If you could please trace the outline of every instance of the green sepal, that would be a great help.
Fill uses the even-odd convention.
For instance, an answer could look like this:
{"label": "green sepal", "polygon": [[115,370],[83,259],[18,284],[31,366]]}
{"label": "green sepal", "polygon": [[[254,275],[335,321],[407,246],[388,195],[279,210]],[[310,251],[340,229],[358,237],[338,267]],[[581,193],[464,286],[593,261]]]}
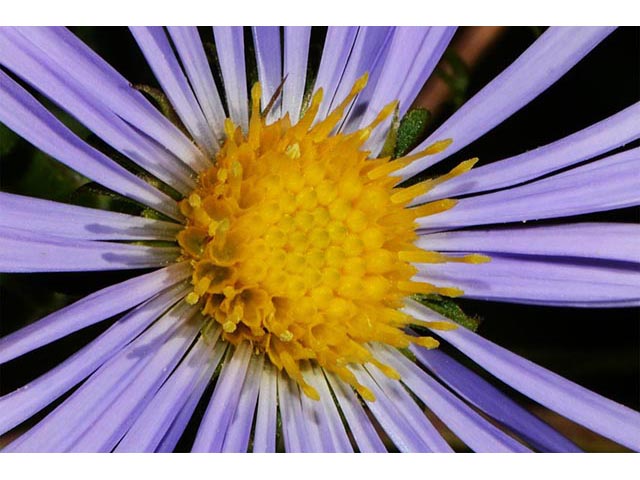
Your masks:
{"label": "green sepal", "polygon": [[426,129],[431,119],[431,113],[426,109],[422,108],[419,108],[408,111],[400,122],[397,131],[395,145],[393,152],[393,158],[397,158],[403,156],[421,140]]}
{"label": "green sepal", "polygon": [[426,294],[416,294],[411,297],[420,303],[424,306],[432,310],[462,326],[470,330],[476,332],[481,322],[481,319],[477,317],[472,317],[466,314],[452,299],[434,294],[424,295]]}

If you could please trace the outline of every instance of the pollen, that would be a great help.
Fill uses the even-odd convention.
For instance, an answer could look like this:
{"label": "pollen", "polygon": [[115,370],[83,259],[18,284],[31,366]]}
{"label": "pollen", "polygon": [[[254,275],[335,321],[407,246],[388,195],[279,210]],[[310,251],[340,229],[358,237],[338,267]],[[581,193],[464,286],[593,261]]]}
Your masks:
{"label": "pollen", "polygon": [[[448,261],[444,255],[416,248],[416,218],[451,208],[456,202],[445,201],[409,208],[410,202],[433,186],[437,181],[427,181],[408,188],[396,188],[399,179],[393,174],[415,158],[442,151],[451,141],[440,141],[413,157],[371,159],[363,147],[374,127],[395,110],[395,102],[384,108],[371,125],[350,134],[333,133],[347,108],[366,84],[366,76],[357,81],[347,98],[323,120],[315,121],[323,91],[317,91],[300,121],[292,126],[288,115],[268,125],[260,110],[261,85],[255,84],[251,92],[252,110],[247,134],[229,120],[225,124],[226,139],[211,168],[199,175],[197,187],[179,206],[188,223],[177,237],[185,258],[193,264],[192,290],[184,300],[190,304],[200,304],[206,321],[203,333],[218,323],[223,339],[236,346],[245,341],[296,382],[307,396],[318,400],[318,392],[305,381],[301,365],[309,359],[351,385],[365,399],[374,400],[373,394],[357,381],[349,366],[371,363],[393,378],[398,378],[397,372],[375,359],[368,346],[374,341],[403,349],[413,343],[430,348],[438,347],[436,339],[411,335],[406,328],[421,323],[399,311],[406,296],[416,293],[461,294],[459,290],[412,281],[418,270],[413,263]],[[469,162],[448,175],[453,177],[471,168]],[[454,261],[483,262],[478,255]]]}

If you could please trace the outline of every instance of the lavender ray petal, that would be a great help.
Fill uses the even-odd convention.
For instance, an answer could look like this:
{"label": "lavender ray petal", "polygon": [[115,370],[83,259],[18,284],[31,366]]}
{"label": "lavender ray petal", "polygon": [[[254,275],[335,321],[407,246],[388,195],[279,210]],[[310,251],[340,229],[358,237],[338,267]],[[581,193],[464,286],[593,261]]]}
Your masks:
{"label": "lavender ray petal", "polygon": [[26,230],[34,234],[46,236],[50,235],[81,240],[175,240],[177,234],[183,227],[182,225],[153,219],[149,219],[120,213],[83,207],[8,193],[0,192],[0,228],[6,227],[11,229]]}
{"label": "lavender ray petal", "polygon": [[[417,60],[418,53],[431,27],[396,27],[388,47],[379,60],[375,69],[370,72],[370,82],[358,97],[345,124],[345,130],[350,131],[362,128],[374,120],[384,106],[393,101],[398,99],[398,95],[412,67]],[[365,144],[364,149],[377,152],[384,140],[392,122],[393,117],[389,116],[374,130]]]}
{"label": "lavender ray petal", "polygon": [[154,321],[168,308],[185,294],[188,288],[186,285],[177,285],[141,305],[119,320],[92,342],[49,371],[15,391],[0,398],[0,407],[4,413],[0,420],[0,434],[6,432],[45,407],[88,376],[138,335]]}
{"label": "lavender ray petal", "polygon": [[260,383],[263,373],[264,355],[261,355],[252,357],[242,387],[235,412],[227,430],[222,449],[222,452],[233,453],[246,453],[248,448],[251,432],[259,391]]}
{"label": "lavender ray petal", "polygon": [[320,368],[307,362],[304,366],[303,373],[308,382],[320,394],[320,401],[315,401],[302,394],[300,399],[309,441],[314,452],[322,452],[353,453],[352,447],[324,376]]}
{"label": "lavender ray petal", "polygon": [[[343,74],[335,94],[332,99],[329,109],[333,109],[346,98],[353,86],[356,80],[366,72],[373,72],[380,59],[388,46],[393,35],[394,27],[378,27],[371,26],[359,28],[352,50],[350,54]],[[368,82],[370,86],[372,82],[371,75]]]}
{"label": "lavender ray petal", "polygon": [[173,372],[180,361],[189,350],[199,332],[200,322],[183,323],[165,343],[157,349],[153,357],[139,374],[133,380],[124,394],[118,397],[92,423],[84,422],[88,427],[80,437],[74,442],[69,451],[74,452],[109,452],[113,449],[157,393],[161,386]]}
{"label": "lavender ray petal", "polygon": [[245,67],[243,27],[213,27],[214,36],[227,99],[227,104],[230,118],[246,132],[248,128],[248,102]]}
{"label": "lavender ray petal", "polygon": [[253,440],[253,452],[270,453],[274,453],[276,446],[278,397],[277,388],[277,373],[271,362],[265,362],[260,380],[258,403],[255,419],[255,426]]}
{"label": "lavender ray petal", "polygon": [[[165,453],[173,452],[193,415],[194,412],[211,380],[211,376],[205,372],[200,377],[197,382],[192,393],[188,397],[185,403],[177,413],[176,419],[172,422],[168,430],[154,451]],[[215,364],[212,374],[214,374],[217,367],[220,361],[225,354],[228,348],[228,343],[224,342],[218,342],[211,353],[211,364]]]}
{"label": "lavender ray petal", "polygon": [[436,452],[452,452],[453,450],[426,417],[423,410],[418,406],[400,382],[389,378],[376,367],[367,365],[366,369],[371,377],[377,384],[388,398],[391,399],[397,410],[403,414],[412,427],[417,433],[429,451]]}
{"label": "lavender ray petal", "polygon": [[294,381],[285,373],[280,371],[277,378],[278,392],[278,403],[282,425],[282,433],[284,441],[285,451],[288,453],[315,453],[309,443],[309,436],[307,432],[301,405],[300,398],[303,394],[300,390],[298,384]]}
{"label": "lavender ray petal", "polygon": [[18,27],[19,31],[46,54],[53,68],[63,71],[81,85],[85,86],[87,92],[100,92],[101,94],[97,99],[124,120],[150,137],[169,150],[178,158],[193,168],[197,168],[202,154],[185,135],[157,110],[121,75],[81,41],[65,28],[57,27]]}
{"label": "lavender ray petal", "polygon": [[476,452],[496,453],[502,452],[513,453],[531,452],[526,447],[483,418],[460,399],[443,387],[429,375],[407,359],[398,350],[380,346],[373,350],[385,363],[398,371],[402,378],[402,382],[422,400],[429,409],[445,423],[450,430],[468,446]]}
{"label": "lavender ray petal", "polygon": [[181,218],[176,202],[166,195],[143,181],[114,162],[105,155],[88,145],[65,126],[49,112],[31,95],[2,71],[0,71],[0,121],[38,148],[76,171],[114,191],[151,207],[173,218]]}
{"label": "lavender ray petal", "polygon": [[299,118],[303,99],[307,73],[307,66],[311,27],[284,26],[284,51],[283,74],[287,79],[284,84],[282,94],[282,115],[289,113],[292,124],[296,124]]}
{"label": "lavender ray petal", "polygon": [[[403,395],[401,391],[389,389],[385,390],[374,381],[369,372],[362,367],[358,365],[350,367],[358,381],[375,395],[375,401],[364,403],[368,408],[396,447],[402,452],[428,452],[432,451],[418,430],[423,429],[426,419],[421,419],[415,426],[412,422],[412,415],[407,416],[407,409],[402,404],[407,401],[414,405],[412,400]],[[399,383],[396,387],[404,388]]]}
{"label": "lavender ray petal", "polygon": [[[455,32],[456,27],[440,27],[436,26],[418,30],[414,27],[398,27],[396,31],[383,65],[379,65],[383,77],[377,81],[375,92],[364,92],[363,96],[359,101],[367,102],[366,111],[360,122],[360,128],[372,121],[380,110],[391,101],[398,100],[400,118],[404,115],[434,69]],[[391,119],[389,118],[373,131],[364,148],[373,152],[379,152],[384,143],[389,132]]]}
{"label": "lavender ray petal", "polygon": [[[258,72],[258,76],[262,89],[262,102],[263,108],[268,105],[281,83],[283,78],[282,69],[280,27],[276,26],[253,26],[252,30],[255,49],[255,54]],[[281,95],[273,105],[267,117],[268,122],[274,121],[281,116]]]}
{"label": "lavender ray petal", "polygon": [[118,151],[161,180],[170,185],[181,193],[186,194],[195,188],[195,182],[191,176],[193,172],[183,163],[149,137],[140,133],[119,117],[103,104],[80,83],[52,65],[45,53],[33,44],[17,31],[12,29],[1,29],[0,34],[0,63],[29,83],[72,115]]}
{"label": "lavender ray petal", "polygon": [[438,349],[428,350],[422,347],[417,347],[412,345],[410,349],[415,354],[417,359],[450,388],[465,400],[510,429],[535,448],[544,452],[577,452],[581,451],[576,445],[531,413],[526,410],[494,386]]}
{"label": "lavender ray petal", "polygon": [[252,347],[245,342],[237,346],[232,356],[225,361],[212,396],[199,428],[192,448],[192,452],[220,452],[224,443],[228,428],[236,409],[244,381],[252,354]]}
{"label": "lavender ray petal", "polygon": [[321,88],[323,91],[323,98],[318,111],[317,118],[321,119],[325,118],[329,111],[330,106],[343,74],[357,35],[359,27],[351,27],[329,26],[328,28],[318,71],[314,86],[314,92]]}
{"label": "lavender ray petal", "polygon": [[77,440],[102,414],[114,401],[123,396],[137,376],[152,359],[161,347],[174,336],[176,332],[193,314],[196,308],[180,302],[155,322],[152,326],[103,365],[78,389],[68,398],[41,421],[8,446],[4,451],[47,452],[59,452],[69,450]]}
{"label": "lavender ray petal", "polygon": [[153,247],[107,242],[97,242],[49,236],[45,238],[35,233],[0,227],[0,272],[44,272],[117,270],[165,266],[178,258],[180,251],[178,247]]}
{"label": "lavender ray petal", "polygon": [[157,293],[180,282],[191,275],[191,269],[188,263],[184,262],[149,273],[106,288],[92,294],[27,326],[8,335],[0,338],[0,364],[4,363],[81,329],[99,322],[125,311],[145,301]]}
{"label": "lavender ray petal", "polygon": [[417,280],[431,282],[440,286],[454,286],[463,290],[465,297],[487,300],[548,305],[563,305],[570,306],[584,303],[592,307],[598,307],[600,303],[606,304],[623,301],[639,303],[640,299],[640,276],[632,264],[606,261],[592,262],[585,260],[560,259],[556,257],[504,255],[493,254],[490,262],[482,264],[453,263],[437,264],[419,264]]}
{"label": "lavender ray petal", "polygon": [[562,76],[612,32],[613,28],[607,27],[551,27],[543,34],[513,63],[466,103],[428,138],[414,150],[418,151],[439,140],[453,139],[453,143],[442,153],[420,159],[396,173],[403,178],[408,178],[461,149],[492,129],[539,95]]}
{"label": "lavender ray petal", "polygon": [[[153,72],[155,76],[183,124],[201,149],[212,156],[217,150],[217,142],[183,72],[174,54],[168,39],[162,27],[130,27],[130,30]],[[206,159],[200,157],[201,161],[198,166],[198,171],[206,169],[210,164]]]}
{"label": "lavender ray petal", "polygon": [[365,453],[382,453],[387,451],[375,428],[371,422],[362,406],[360,401],[356,396],[350,386],[346,384],[332,373],[325,372],[326,377],[339,404],[346,421],[349,430],[353,436],[360,452]]}
{"label": "lavender ray petal", "polygon": [[[459,328],[454,330],[434,332],[502,381],[542,405],[618,443],[636,451],[640,450],[640,414],[624,406],[586,389],[495,344],[464,328]],[[416,318],[440,321],[449,321],[410,299],[403,311]]]}
{"label": "lavender ray petal", "polygon": [[[220,96],[214,81],[204,48],[196,27],[186,27],[168,26],[168,30],[199,104],[217,143],[222,143],[225,137],[223,124],[226,116]],[[217,150],[216,141],[213,148]]]}
{"label": "lavender ray petal", "polygon": [[433,26],[428,31],[422,44],[398,94],[397,98],[400,102],[399,107],[399,112],[401,117],[406,113],[422,88],[433,72],[456,31],[458,27],[438,26]]}
{"label": "lavender ray petal", "polygon": [[440,230],[466,226],[494,223],[518,222],[583,214],[633,206],[640,204],[640,174],[637,168],[637,161],[640,157],[640,148],[636,148],[581,167],[529,184],[510,189],[463,199],[458,201],[454,208],[445,212],[418,219],[419,229]]}
{"label": "lavender ray petal", "polygon": [[512,157],[475,168],[467,173],[436,186],[420,198],[421,201],[429,201],[449,197],[508,187],[530,180],[603,154],[640,138],[640,124],[637,120],[640,116],[640,102],[639,102],[591,126],[551,143]]}
{"label": "lavender ray petal", "polygon": [[[213,352],[209,344],[200,338],[179,365],[146,406],[115,448],[113,452],[140,452],[151,453],[156,449],[198,384],[201,377],[204,376],[210,379],[217,365],[211,362]],[[217,343],[213,350],[219,352],[218,361],[221,357],[225,347]]]}
{"label": "lavender ray petal", "polygon": [[640,225],[617,223],[577,223],[554,226],[538,226],[503,229],[443,232],[421,236],[415,244],[422,249],[444,252],[481,252],[489,254],[493,253],[588,258],[640,263]]}

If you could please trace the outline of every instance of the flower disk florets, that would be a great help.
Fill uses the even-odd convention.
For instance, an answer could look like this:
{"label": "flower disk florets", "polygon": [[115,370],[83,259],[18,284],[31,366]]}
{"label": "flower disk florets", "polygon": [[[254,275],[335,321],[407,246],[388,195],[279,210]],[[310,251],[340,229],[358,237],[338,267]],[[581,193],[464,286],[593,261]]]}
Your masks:
{"label": "flower disk florets", "polygon": [[416,270],[411,261],[430,261],[429,254],[415,247],[415,217],[451,206],[444,204],[407,209],[407,203],[424,190],[424,186],[414,190],[393,188],[399,181],[390,174],[405,163],[401,160],[373,159],[362,148],[371,130],[394,110],[395,104],[388,105],[369,127],[349,134],[331,134],[352,98],[365,86],[364,77],[355,85],[349,97],[325,119],[313,124],[323,93],[316,93],[304,117],[294,126],[286,116],[268,125],[259,109],[260,85],[252,89],[253,108],[247,135],[229,120],[226,124],[226,139],[212,167],[200,175],[198,187],[180,206],[188,222],[178,239],[185,256],[193,261],[192,291],[185,299],[190,303],[201,302],[204,316],[222,329],[224,339],[235,345],[248,341],[280,370],[284,369],[311,398],[318,398],[317,392],[303,380],[303,363],[310,360],[354,386],[363,397],[373,399],[372,394],[357,382],[348,365],[373,363],[395,378],[396,372],[376,361],[366,345],[378,341],[395,347],[407,347],[411,341],[429,347],[437,346],[435,339],[408,335],[404,328],[415,321],[399,311],[407,294],[437,291],[430,285],[411,282]]}

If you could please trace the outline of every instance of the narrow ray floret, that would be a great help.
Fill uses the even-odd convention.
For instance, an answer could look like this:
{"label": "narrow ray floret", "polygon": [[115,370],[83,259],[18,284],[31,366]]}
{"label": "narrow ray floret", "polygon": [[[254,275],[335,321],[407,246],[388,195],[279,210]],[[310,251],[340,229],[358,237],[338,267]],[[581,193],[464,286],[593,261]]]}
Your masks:
{"label": "narrow ray floret", "polygon": [[[408,295],[425,292],[457,297],[462,291],[412,280],[419,270],[412,263],[437,263],[452,260],[473,263],[485,262],[488,258],[479,254],[455,258],[417,248],[416,219],[451,208],[456,202],[443,200],[407,209],[407,204],[439,182],[468,171],[476,160],[465,162],[440,179],[430,180],[405,188],[394,188],[399,179],[392,174],[417,158],[442,151],[451,141],[439,141],[419,153],[390,161],[389,157],[370,159],[363,147],[373,129],[393,112],[398,102],[389,103],[368,126],[350,133],[331,134],[354,98],[367,84],[367,74],[356,81],[349,95],[326,118],[314,124],[323,93],[318,89],[301,120],[293,126],[287,116],[268,124],[260,110],[261,84],[255,84],[251,92],[252,106],[248,132],[244,134],[230,119],[225,122],[226,139],[211,168],[199,175],[198,186],[179,206],[189,222],[178,238],[184,254],[193,264],[192,290],[185,299],[191,305],[200,302],[208,323],[221,325],[224,339],[235,345],[248,341],[277,367],[299,383],[306,395],[317,400],[320,394],[304,380],[299,362],[310,359],[350,384],[366,399],[374,400],[373,393],[357,381],[349,365],[374,363],[389,377],[399,379],[397,371],[377,361],[367,344],[375,341],[400,348],[415,344],[434,349],[439,343],[431,337],[411,336],[404,328],[420,322],[399,311]],[[430,327],[450,329],[452,325],[431,323]]]}

